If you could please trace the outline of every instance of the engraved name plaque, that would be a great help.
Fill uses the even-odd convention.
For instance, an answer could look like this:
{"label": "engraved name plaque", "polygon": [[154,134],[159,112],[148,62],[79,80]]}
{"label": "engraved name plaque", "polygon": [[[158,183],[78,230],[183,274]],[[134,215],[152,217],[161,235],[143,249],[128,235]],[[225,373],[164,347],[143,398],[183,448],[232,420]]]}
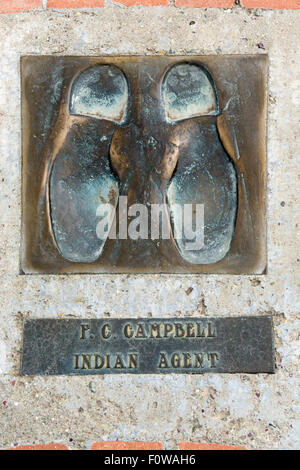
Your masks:
{"label": "engraved name plaque", "polygon": [[120,319],[27,319],[24,324],[22,375],[74,375],[128,373],[136,374],[181,373],[201,374],[207,372],[230,373],[275,373],[272,324],[272,318],[267,316],[249,317],[195,318],[134,319],[130,318]]}

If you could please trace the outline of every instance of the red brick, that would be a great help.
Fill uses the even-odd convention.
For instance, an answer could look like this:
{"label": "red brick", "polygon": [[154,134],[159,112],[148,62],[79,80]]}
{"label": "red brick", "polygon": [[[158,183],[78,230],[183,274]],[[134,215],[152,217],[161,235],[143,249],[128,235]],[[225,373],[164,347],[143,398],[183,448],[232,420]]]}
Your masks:
{"label": "red brick", "polygon": [[13,448],[5,449],[8,450],[55,450],[68,450],[68,447],[63,444],[55,443],[52,443],[48,444],[41,444],[33,445],[17,446]]}
{"label": "red brick", "polygon": [[234,0],[176,0],[176,6],[179,7],[190,7],[203,8],[207,7],[216,8],[229,8],[233,6],[234,2]]}
{"label": "red brick", "polygon": [[105,0],[47,0],[47,8],[59,9],[78,8],[90,8],[103,7],[105,3]]}
{"label": "red brick", "polygon": [[0,13],[17,13],[26,10],[32,10],[32,9],[41,7],[41,0],[0,0]]}
{"label": "red brick", "polygon": [[169,4],[169,0],[114,0],[118,3],[120,3],[126,6],[140,5],[147,6],[168,6]]}
{"label": "red brick", "polygon": [[300,7],[300,0],[242,0],[243,7],[244,6],[248,8],[254,8],[275,9],[299,9]]}
{"label": "red brick", "polygon": [[163,448],[162,443],[158,442],[132,442],[112,441],[106,441],[102,442],[94,442],[92,445],[92,450],[162,450]]}
{"label": "red brick", "polygon": [[179,443],[179,449],[182,450],[247,450],[247,448],[242,446],[228,445],[214,444],[200,443],[186,442],[182,442],[184,443]]}

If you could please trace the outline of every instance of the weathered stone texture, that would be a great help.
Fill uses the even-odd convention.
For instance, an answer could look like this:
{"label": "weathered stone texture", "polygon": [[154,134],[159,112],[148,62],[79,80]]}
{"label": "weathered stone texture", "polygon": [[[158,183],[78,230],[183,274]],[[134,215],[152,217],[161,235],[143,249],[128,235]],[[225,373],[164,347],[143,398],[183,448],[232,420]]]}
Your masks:
{"label": "weathered stone texture", "polygon": [[[244,446],[250,448],[300,448],[299,395],[299,337],[300,315],[299,280],[299,166],[297,141],[299,137],[299,42],[300,16],[296,11],[261,11],[256,13],[238,8],[230,10],[201,10],[135,7],[128,9],[116,5],[95,11],[39,11],[0,16],[0,42],[2,51],[0,58],[0,276],[1,280],[0,331],[0,409],[1,447],[38,442],[68,442],[72,448],[88,447],[92,441],[162,441],[167,448],[175,448],[178,442],[192,441]],[[243,54],[263,52],[270,55],[270,72],[268,138],[268,274],[259,276],[152,275],[74,275],[19,275],[19,250],[21,222],[20,87],[19,65],[20,55],[37,54],[79,55],[124,54]],[[241,315],[271,314],[274,318],[277,371],[275,375],[134,376],[76,377],[19,377],[22,318],[99,317],[220,316]]]}

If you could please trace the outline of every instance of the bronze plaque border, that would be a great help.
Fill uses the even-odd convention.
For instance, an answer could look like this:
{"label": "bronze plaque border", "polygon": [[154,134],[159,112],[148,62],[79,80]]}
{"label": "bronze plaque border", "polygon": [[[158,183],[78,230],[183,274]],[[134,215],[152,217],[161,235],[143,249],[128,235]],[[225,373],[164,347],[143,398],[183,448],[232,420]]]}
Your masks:
{"label": "bronze plaque border", "polygon": [[[43,273],[53,274],[74,273],[172,273],[261,274],[266,273],[267,259],[266,234],[266,132],[268,65],[268,55],[171,56],[73,57],[49,56],[27,56],[21,58],[22,134],[22,219],[21,274]],[[159,70],[161,78],[165,70],[177,62],[186,61],[198,62],[206,66],[214,78],[223,115],[219,121],[219,130],[225,147],[235,164],[238,178],[238,210],[235,233],[229,252],[221,261],[210,265],[196,265],[185,262],[163,260],[158,268],[154,269],[146,265],[140,264],[130,266],[112,265],[103,257],[92,263],[75,263],[64,259],[57,248],[51,232],[49,210],[46,205],[41,211],[42,196],[45,191],[45,177],[47,169],[47,138],[53,139],[56,131],[59,102],[49,110],[43,111],[49,99],[49,92],[47,88],[47,76],[59,65],[63,71],[63,83],[61,100],[66,100],[72,80],[76,73],[91,65],[108,63],[117,65],[124,70],[135,63],[137,68],[143,61]],[[48,113],[47,117],[52,123],[48,137],[37,135],[36,130],[38,121]],[[238,99],[232,100],[232,93],[238,93]],[[161,87],[158,80],[155,86]]]}

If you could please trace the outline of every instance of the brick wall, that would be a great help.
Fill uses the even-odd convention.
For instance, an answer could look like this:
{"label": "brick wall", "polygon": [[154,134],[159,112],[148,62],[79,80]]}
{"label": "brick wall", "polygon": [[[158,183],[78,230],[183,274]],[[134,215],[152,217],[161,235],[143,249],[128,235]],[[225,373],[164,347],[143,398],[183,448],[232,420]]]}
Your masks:
{"label": "brick wall", "polygon": [[[0,13],[16,13],[27,10],[39,9],[86,8],[104,7],[108,0],[0,0]],[[194,7],[205,8],[209,7],[216,8],[225,8],[238,7],[252,8],[275,9],[300,9],[300,0],[175,0],[175,6],[182,7]],[[165,6],[173,4],[173,0],[119,0],[115,3],[120,3],[126,6],[138,5],[151,6]]]}
{"label": "brick wall", "polygon": [[[163,450],[163,445],[159,442],[125,442],[117,441],[113,442],[109,441],[110,442],[94,442],[88,450],[141,450],[148,451]],[[185,443],[179,443],[178,450],[192,450],[196,451],[203,450],[248,450],[244,447],[240,446],[236,446],[213,444]],[[9,450],[69,450],[66,445],[59,443],[51,443],[47,444],[37,444],[33,445],[17,446],[13,448],[5,449]]]}

